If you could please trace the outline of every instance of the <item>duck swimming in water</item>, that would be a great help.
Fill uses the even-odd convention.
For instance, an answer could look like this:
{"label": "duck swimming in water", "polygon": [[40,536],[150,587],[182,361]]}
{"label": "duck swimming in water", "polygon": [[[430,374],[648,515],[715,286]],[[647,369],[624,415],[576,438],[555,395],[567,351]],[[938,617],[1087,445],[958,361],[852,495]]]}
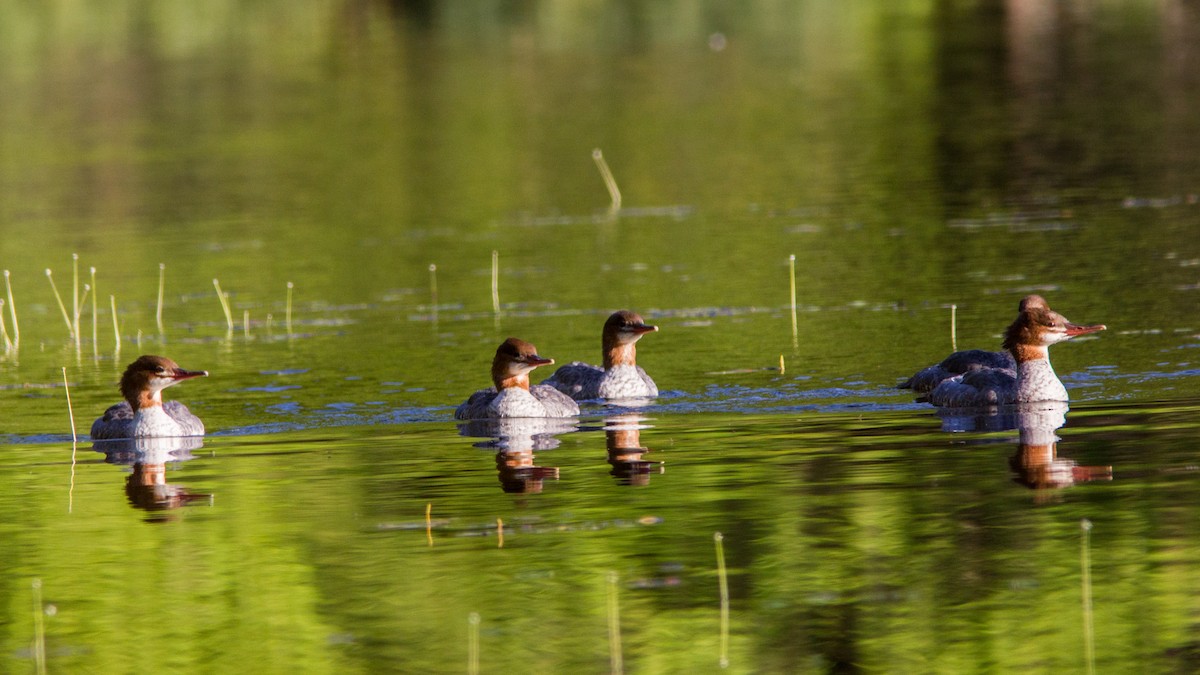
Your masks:
{"label": "duck swimming in water", "polygon": [[516,338],[509,338],[496,349],[491,371],[494,387],[476,392],[456,409],[455,418],[460,420],[506,418],[547,418],[572,417],[579,414],[579,407],[574,400],[550,386],[541,384],[530,387],[529,373],[538,366],[554,364],[553,359],[540,357],[534,345]]}
{"label": "duck swimming in water", "polygon": [[1029,295],[1020,301],[1018,316],[1006,330],[1003,345],[1005,352],[991,352],[980,350],[956,352],[939,364],[923,369],[899,386],[924,394],[923,399],[937,406],[958,407],[971,407],[1046,401],[1068,401],[1067,391],[1050,364],[1048,350],[1050,345],[1082,335],[1107,329],[1104,325],[1076,325],[1052,310],[1041,296]]}
{"label": "duck swimming in water", "polygon": [[630,311],[614,312],[605,322],[602,333],[603,367],[577,361],[561,367],[542,384],[552,386],[576,400],[653,398],[658,396],[658,388],[648,374],[636,364],[636,344],[646,333],[658,331],[657,326],[646,324],[640,315]]}
{"label": "duck swimming in water", "polygon": [[207,376],[208,371],[191,371],[182,369],[172,359],[151,355],[143,355],[127,367],[121,379],[119,388],[125,400],[108,408],[92,425],[91,436],[92,440],[160,437],[202,436],[205,430],[202,421],[188,410],[186,406],[176,401],[163,402],[161,392],[165,388],[191,378]]}

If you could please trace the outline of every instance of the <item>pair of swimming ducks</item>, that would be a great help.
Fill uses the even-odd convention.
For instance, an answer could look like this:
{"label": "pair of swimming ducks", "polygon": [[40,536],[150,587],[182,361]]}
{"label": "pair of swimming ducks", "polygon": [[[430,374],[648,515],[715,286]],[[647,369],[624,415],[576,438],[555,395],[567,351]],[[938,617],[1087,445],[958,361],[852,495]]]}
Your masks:
{"label": "pair of swimming ducks", "polygon": [[[599,399],[641,399],[657,397],[659,388],[636,362],[636,344],[645,334],[659,330],[631,311],[618,311],[609,317],[602,331],[603,367],[576,362],[563,366],[540,385],[529,384],[530,371],[555,362],[539,355],[533,344],[511,337],[497,347],[491,370],[494,387],[473,393],[455,412],[456,419],[572,417],[580,413],[577,401]],[[972,350],[956,352],[937,365],[923,369],[899,386],[922,394],[922,399],[941,407],[975,407],[1046,401],[1068,401],[1067,391],[1049,363],[1048,347],[1080,335],[1106,330],[1104,325],[1077,325],[1050,309],[1043,297],[1031,295],[1021,300],[1017,317],[1005,332],[1002,352]],[[207,375],[206,371],[187,371],[162,356],[142,356],[126,369],[119,387],[126,401],[109,408],[92,426],[91,435],[94,440],[155,436],[188,436],[204,434],[203,423],[178,401],[162,402],[161,390],[184,380]]]}

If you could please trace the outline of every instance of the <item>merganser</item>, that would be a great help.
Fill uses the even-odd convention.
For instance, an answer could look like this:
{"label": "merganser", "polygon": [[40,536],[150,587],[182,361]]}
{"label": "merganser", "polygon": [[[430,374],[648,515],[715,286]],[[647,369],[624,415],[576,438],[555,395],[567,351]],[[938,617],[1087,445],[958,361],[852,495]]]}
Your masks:
{"label": "merganser", "polygon": [[1068,401],[1068,396],[1065,388],[1054,372],[1049,360],[1048,346],[1078,336],[1107,329],[1105,325],[1077,326],[1049,308],[1045,300],[1037,295],[1028,295],[1020,302],[1018,316],[1006,330],[1003,346],[1007,352],[989,352],[978,350],[956,352],[939,364],[922,370],[899,386],[927,394],[922,398],[937,406],[965,407],[1046,401]]}
{"label": "merganser", "polygon": [[648,374],[636,364],[636,344],[646,333],[658,331],[657,326],[646,324],[639,314],[624,310],[613,313],[605,322],[602,333],[603,368],[578,361],[561,367],[542,384],[552,386],[576,400],[652,398],[658,396],[658,388]]}
{"label": "merganser", "polygon": [[457,408],[455,414],[456,419],[571,417],[579,415],[579,408],[575,401],[552,387],[541,384],[530,387],[528,373],[539,366],[553,364],[553,359],[540,357],[534,345],[516,338],[509,338],[497,348],[492,366],[492,376],[494,387],[476,392]]}
{"label": "merganser", "polygon": [[122,377],[119,388],[126,401],[110,406],[92,425],[91,436],[92,440],[155,437],[203,436],[204,424],[184,405],[176,401],[162,402],[161,390],[185,380],[209,375],[207,371],[192,371],[181,369],[176,362],[161,356],[143,355],[128,366]]}

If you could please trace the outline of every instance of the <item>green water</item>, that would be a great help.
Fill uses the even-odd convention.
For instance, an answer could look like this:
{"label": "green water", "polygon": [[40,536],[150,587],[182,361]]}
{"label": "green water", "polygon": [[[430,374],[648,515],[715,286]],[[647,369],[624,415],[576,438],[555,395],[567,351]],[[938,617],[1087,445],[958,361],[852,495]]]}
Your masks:
{"label": "green water", "polygon": [[1015,438],[997,433],[981,445],[942,433],[927,413],[667,416],[644,420],[639,441],[658,466],[633,483],[614,475],[601,431],[566,434],[557,448],[536,453],[535,464],[560,470],[532,494],[502,492],[495,455],[443,422],[210,438],[190,461],[167,464],[165,480],[198,500],[171,512],[132,509],[129,473],[85,451],[74,468],[61,444],[17,445],[5,453],[6,653],[12,668],[27,660],[32,631],[30,578],[39,577],[54,614],[45,619],[49,661],[63,670],[345,670],[455,671],[466,667],[469,614],[478,613],[480,658],[487,671],[605,671],[609,660],[607,574],[616,572],[624,661],[632,671],[714,671],[722,648],[713,532],[722,531],[731,595],[727,654],[734,672],[824,670],[842,662],[880,670],[1079,670],[1084,662],[1080,520],[1094,524],[1089,545],[1097,663],[1103,671],[1163,671],[1191,663],[1196,594],[1194,415],[1190,409],[1083,408],[1064,432],[1058,455],[1085,465],[1112,464],[1113,480],[1034,491],[1014,481]]}
{"label": "green water", "polygon": [[[18,2],[0,7],[0,269],[9,269],[21,346],[0,356],[1,671],[37,671],[39,634],[49,672],[456,672],[469,670],[474,613],[480,672],[609,672],[618,653],[627,672],[714,672],[725,654],[729,672],[1084,672],[1191,672],[1199,663],[1195,436],[1200,427],[1199,262],[1200,17],[1184,3],[1115,2],[1049,7],[983,2],[597,3],[163,2]],[[1109,331],[1054,348],[1054,363],[1073,397],[1055,448],[1012,429],[957,431],[978,421],[942,418],[893,385],[951,350],[956,346],[995,348],[1021,297],[1035,291],[1076,322],[1108,324]],[[664,394],[633,423],[600,406],[586,407],[577,429],[506,428],[500,442],[451,421],[454,406],[487,382],[492,351],[511,334],[561,362],[599,359],[599,325],[616,308],[634,308],[662,329],[641,341],[638,357]],[[204,418],[210,434],[189,458],[141,462],[96,452],[83,434],[115,394],[122,368],[141,353],[161,353],[212,375],[168,390]],[[722,532],[730,598],[728,626],[722,623],[715,532]],[[601,148],[624,196],[615,212],[591,155]],[[70,315],[80,296],[77,342],[60,314],[47,267]],[[788,256],[794,255],[798,307],[793,331]],[[156,318],[161,263],[165,266],[161,331]],[[212,281],[229,293],[230,326]],[[493,250],[501,311],[492,309]],[[4,289],[6,332],[16,336]],[[82,442],[72,451],[71,412]]]}

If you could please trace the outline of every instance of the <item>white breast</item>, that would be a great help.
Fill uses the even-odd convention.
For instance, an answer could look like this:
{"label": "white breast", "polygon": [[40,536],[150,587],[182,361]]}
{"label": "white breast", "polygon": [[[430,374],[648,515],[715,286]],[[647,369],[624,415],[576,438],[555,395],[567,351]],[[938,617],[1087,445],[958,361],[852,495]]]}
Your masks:
{"label": "white breast", "polygon": [[528,391],[519,387],[510,387],[501,391],[488,405],[488,416],[497,418],[512,417],[524,417],[533,418],[546,416],[544,405]]}
{"label": "white breast", "polygon": [[134,418],[134,429],[133,433],[134,437],[155,436],[165,437],[170,436],[183,436],[182,430],[178,423],[167,414],[161,406],[152,406],[147,408],[139,408],[136,412]]}
{"label": "white breast", "polygon": [[635,365],[616,365],[606,370],[599,386],[599,397],[610,399],[649,398],[658,396],[658,389],[641,368]]}

